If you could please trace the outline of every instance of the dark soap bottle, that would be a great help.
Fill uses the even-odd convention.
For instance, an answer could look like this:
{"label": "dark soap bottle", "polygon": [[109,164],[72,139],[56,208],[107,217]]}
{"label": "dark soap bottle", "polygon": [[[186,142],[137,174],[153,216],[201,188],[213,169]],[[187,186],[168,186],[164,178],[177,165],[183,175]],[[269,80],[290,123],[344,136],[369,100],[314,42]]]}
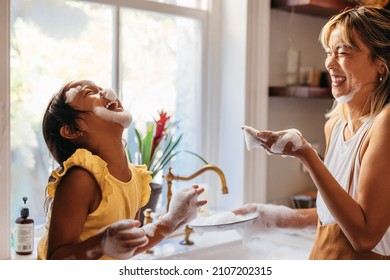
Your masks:
{"label": "dark soap bottle", "polygon": [[34,243],[34,220],[29,217],[29,209],[26,204],[27,200],[27,197],[23,197],[24,205],[21,210],[20,217],[16,219],[15,224],[15,252],[20,255],[27,255],[33,253]]}

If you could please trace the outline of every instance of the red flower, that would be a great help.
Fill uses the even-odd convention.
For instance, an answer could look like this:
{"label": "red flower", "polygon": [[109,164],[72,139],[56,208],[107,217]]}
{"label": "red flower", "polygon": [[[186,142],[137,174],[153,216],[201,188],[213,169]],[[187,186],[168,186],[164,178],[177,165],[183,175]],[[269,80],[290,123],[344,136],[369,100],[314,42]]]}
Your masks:
{"label": "red flower", "polygon": [[155,130],[155,134],[153,138],[152,148],[151,153],[151,158],[154,154],[155,150],[165,135],[166,127],[166,123],[169,121],[170,117],[171,116],[167,116],[167,112],[164,112],[162,109],[159,113],[159,119],[157,120],[155,119],[156,126]]}
{"label": "red flower", "polygon": [[[129,148],[126,150],[130,163],[143,164],[147,166],[148,170],[152,172],[152,177],[153,177],[165,168],[165,167],[175,156],[181,152],[186,152],[196,156],[206,164],[208,163],[200,156],[192,152],[184,150],[180,151],[176,150],[182,138],[183,134],[179,135],[176,139],[172,134],[171,128],[176,124],[169,122],[171,118],[164,110],[158,111],[159,119],[154,119],[155,123],[148,125],[146,135],[142,136],[138,130],[134,127],[136,138],[135,138],[138,143],[138,151],[132,154]],[[162,141],[167,143],[162,148],[161,145]],[[161,152],[157,155],[158,149]],[[132,160],[132,156],[134,156],[134,161]]]}

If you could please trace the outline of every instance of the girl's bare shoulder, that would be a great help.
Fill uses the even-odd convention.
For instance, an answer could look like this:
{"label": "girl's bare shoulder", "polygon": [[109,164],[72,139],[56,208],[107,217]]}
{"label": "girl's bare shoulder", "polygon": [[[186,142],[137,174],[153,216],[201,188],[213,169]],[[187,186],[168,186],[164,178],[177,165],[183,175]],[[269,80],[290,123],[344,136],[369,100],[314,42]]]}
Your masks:
{"label": "girl's bare shoulder", "polygon": [[75,166],[70,168],[64,176],[58,186],[57,191],[65,195],[69,194],[74,197],[81,196],[93,197],[96,191],[99,187],[98,183],[92,174],[87,170],[81,167]]}

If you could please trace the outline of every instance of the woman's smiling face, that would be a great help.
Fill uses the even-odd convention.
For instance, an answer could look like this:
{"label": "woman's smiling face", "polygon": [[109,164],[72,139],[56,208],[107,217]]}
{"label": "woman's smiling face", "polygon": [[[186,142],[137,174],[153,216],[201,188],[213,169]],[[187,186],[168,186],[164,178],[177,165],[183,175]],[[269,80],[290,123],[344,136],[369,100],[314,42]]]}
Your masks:
{"label": "woman's smiling face", "polygon": [[341,103],[346,103],[353,99],[357,93],[361,99],[363,92],[368,97],[373,87],[378,79],[379,62],[373,62],[371,56],[370,51],[359,38],[356,38],[359,49],[353,48],[343,41],[342,36],[342,31],[340,27],[336,27],[331,33],[329,40],[329,45],[326,50],[327,57],[325,61],[325,65],[331,77],[332,82],[331,86],[333,96]]}

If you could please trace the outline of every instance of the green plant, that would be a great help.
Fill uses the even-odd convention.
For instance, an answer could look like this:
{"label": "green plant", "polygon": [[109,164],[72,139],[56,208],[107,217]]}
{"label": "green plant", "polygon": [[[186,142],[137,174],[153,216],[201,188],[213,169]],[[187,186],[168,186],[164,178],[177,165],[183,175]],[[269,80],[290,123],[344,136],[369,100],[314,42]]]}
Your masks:
{"label": "green plant", "polygon": [[207,164],[207,161],[205,160],[199,155],[193,152],[186,150],[176,150],[184,134],[181,134],[176,138],[172,130],[174,123],[170,122],[170,117],[162,110],[158,112],[159,114],[159,119],[154,119],[154,123],[148,124],[146,134],[142,137],[138,129],[134,128],[135,133],[138,144],[138,150],[132,155],[129,146],[126,151],[130,162],[136,164],[142,164],[146,165],[148,170],[152,172],[152,177],[154,177],[176,156],[181,152],[185,152],[193,155],[200,159],[203,163]]}

